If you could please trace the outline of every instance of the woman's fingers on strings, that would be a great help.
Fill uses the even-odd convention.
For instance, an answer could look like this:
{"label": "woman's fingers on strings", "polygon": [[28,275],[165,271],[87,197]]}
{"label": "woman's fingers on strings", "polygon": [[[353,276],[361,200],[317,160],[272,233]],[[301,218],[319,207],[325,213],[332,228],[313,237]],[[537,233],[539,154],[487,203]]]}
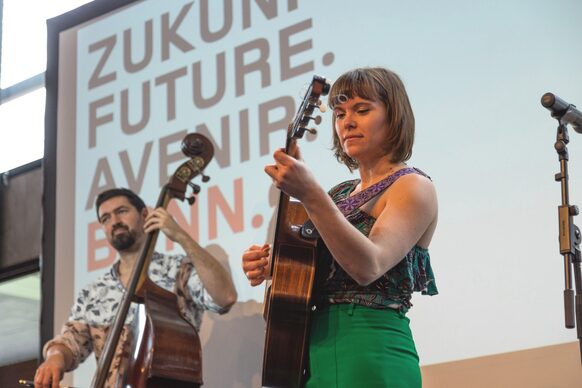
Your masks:
{"label": "woman's fingers on strings", "polygon": [[300,148],[301,147],[297,146],[290,150],[290,151],[288,155],[292,157],[297,160],[302,160],[302,158]]}
{"label": "woman's fingers on strings", "polygon": [[290,148],[286,153],[284,149],[279,149],[274,152],[273,156],[276,161],[282,164],[287,164],[292,163],[294,159],[297,160],[302,160],[302,156],[301,151],[299,146],[295,146]]}
{"label": "woman's fingers on strings", "polygon": [[274,180],[275,180],[278,171],[276,165],[266,165],[264,169],[265,173]]}
{"label": "woman's fingers on strings", "polygon": [[283,166],[286,166],[292,163],[294,159],[295,159],[293,155],[290,156],[290,155],[281,150],[277,150],[273,155],[273,157],[277,163]]}

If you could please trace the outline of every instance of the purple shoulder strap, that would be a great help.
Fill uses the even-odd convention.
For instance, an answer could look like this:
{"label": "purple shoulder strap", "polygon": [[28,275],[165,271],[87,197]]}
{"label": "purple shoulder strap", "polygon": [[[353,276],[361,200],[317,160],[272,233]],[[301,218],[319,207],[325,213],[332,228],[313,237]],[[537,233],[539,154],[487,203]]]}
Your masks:
{"label": "purple shoulder strap", "polygon": [[413,173],[419,174],[425,176],[430,179],[425,173],[418,169],[410,167],[406,167],[397,171],[380,181],[353,196],[350,196],[336,203],[341,212],[346,216],[352,212],[355,209],[359,208],[367,202],[379,194],[394,183],[398,179],[403,176]]}

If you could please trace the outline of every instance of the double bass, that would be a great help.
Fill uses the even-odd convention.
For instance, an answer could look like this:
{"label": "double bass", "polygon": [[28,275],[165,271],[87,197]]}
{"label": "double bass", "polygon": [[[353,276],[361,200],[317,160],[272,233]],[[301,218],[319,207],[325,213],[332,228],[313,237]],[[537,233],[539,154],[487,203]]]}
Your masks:
{"label": "double bass", "polygon": [[[299,387],[304,383],[311,308],[311,297],[315,275],[316,253],[316,238],[313,227],[303,226],[308,217],[301,203],[294,201],[285,193],[281,192],[279,202],[275,234],[272,251],[271,282],[266,289],[264,313],[266,324],[262,377],[262,385],[268,387]],[[285,150],[288,154],[293,152],[297,140],[303,137],[305,131],[315,133],[314,129],[307,127],[312,119],[318,125],[321,120],[321,116],[313,117],[315,109],[324,110],[320,97],[328,94],[330,86],[326,79],[315,75],[293,120],[288,126]]]}
{"label": "double bass", "polygon": [[[141,341],[135,344],[136,349],[126,363],[123,386],[135,388],[198,387],[202,384],[202,356],[200,340],[196,329],[181,315],[175,294],[162,288],[149,279],[148,270],[159,232],[156,230],[148,234],[143,250],[134,267],[124,295],[106,340],[91,387],[96,388],[103,388],[107,379],[112,361],[132,302],[136,302],[145,306],[145,328],[140,335]],[[180,165],[167,184],[162,187],[156,206],[166,208],[171,199],[187,200],[192,205],[201,187],[189,181],[199,174],[205,183],[209,178],[202,172],[213,156],[214,150],[211,142],[205,137],[199,134],[188,134],[182,141],[182,152],[190,159]],[[187,199],[185,195],[187,186],[193,187],[193,194]]]}

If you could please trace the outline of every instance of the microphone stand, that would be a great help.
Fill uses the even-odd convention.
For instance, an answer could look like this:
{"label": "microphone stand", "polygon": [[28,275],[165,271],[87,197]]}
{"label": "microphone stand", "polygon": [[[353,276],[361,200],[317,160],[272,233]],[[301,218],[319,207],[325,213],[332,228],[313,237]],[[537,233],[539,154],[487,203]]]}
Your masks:
{"label": "microphone stand", "polygon": [[[559,223],[559,238],[560,254],[563,255],[564,261],[565,288],[564,293],[565,323],[565,327],[570,329],[576,327],[580,347],[581,363],[582,361],[582,282],[581,269],[582,255],[580,249],[580,244],[582,237],[580,230],[573,222],[573,217],[579,214],[578,206],[569,204],[568,168],[568,164],[569,157],[567,147],[569,140],[567,128],[558,118],[559,125],[557,129],[557,135],[554,147],[559,155],[560,167],[560,172],[555,175],[555,180],[561,182],[561,192],[562,204],[558,207]],[[574,275],[575,285],[575,293],[572,286],[572,272]]]}

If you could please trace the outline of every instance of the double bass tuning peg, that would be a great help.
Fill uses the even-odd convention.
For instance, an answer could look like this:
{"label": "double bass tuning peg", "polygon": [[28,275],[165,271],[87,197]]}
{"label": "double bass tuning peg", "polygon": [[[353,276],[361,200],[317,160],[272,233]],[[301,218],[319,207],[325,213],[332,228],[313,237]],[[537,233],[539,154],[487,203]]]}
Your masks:
{"label": "double bass tuning peg", "polygon": [[[191,188],[192,189],[192,193],[190,197],[186,198],[187,202],[191,205],[195,204],[196,199],[196,195],[200,193],[201,189],[201,186],[192,182],[189,181],[188,184]],[[210,179],[210,177],[206,175],[200,170],[198,170],[203,182],[208,182]]]}
{"label": "double bass tuning peg", "polygon": [[197,194],[201,191],[201,187],[198,185],[191,182],[188,182],[188,185],[192,188],[193,194]]}

